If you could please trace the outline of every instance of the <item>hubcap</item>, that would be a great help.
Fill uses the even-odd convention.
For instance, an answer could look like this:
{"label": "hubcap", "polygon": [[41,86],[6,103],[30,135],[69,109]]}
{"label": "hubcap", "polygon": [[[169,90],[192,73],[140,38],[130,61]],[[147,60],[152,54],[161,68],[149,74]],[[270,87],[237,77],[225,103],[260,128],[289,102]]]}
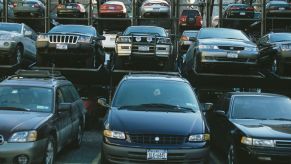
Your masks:
{"label": "hubcap", "polygon": [[48,146],[47,144],[46,158],[46,162],[45,160],[46,164],[53,164],[54,154],[54,147],[52,141],[49,141]]}
{"label": "hubcap", "polygon": [[275,60],[273,61],[272,70],[273,72],[277,72],[277,64],[278,64],[277,60]]}
{"label": "hubcap", "polygon": [[18,65],[21,61],[21,53],[19,49],[18,48],[16,55],[16,61]]}
{"label": "hubcap", "polygon": [[228,156],[228,164],[234,164],[234,154],[233,145],[231,145],[229,149]]}
{"label": "hubcap", "polygon": [[78,132],[77,136],[78,144],[81,144],[82,140],[82,133],[81,126],[79,126]]}

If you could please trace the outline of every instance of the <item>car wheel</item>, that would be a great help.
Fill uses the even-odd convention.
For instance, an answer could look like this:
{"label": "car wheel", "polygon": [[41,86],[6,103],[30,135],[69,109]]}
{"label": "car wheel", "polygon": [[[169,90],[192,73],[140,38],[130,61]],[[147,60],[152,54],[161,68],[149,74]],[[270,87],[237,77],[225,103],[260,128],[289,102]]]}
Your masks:
{"label": "car wheel", "polygon": [[9,64],[12,65],[17,64],[21,64],[23,60],[23,50],[22,46],[18,45],[17,44],[14,54],[10,57]]}
{"label": "car wheel", "polygon": [[194,66],[195,70],[199,73],[203,71],[201,62],[199,61],[199,57],[196,55],[195,54],[194,61]]}
{"label": "car wheel", "polygon": [[284,67],[283,66],[278,59],[275,59],[273,62],[272,67],[271,65],[271,70],[274,74],[275,73],[279,75],[283,75],[284,73]]}
{"label": "car wheel", "polygon": [[55,142],[56,143],[54,138],[53,136],[49,136],[47,143],[46,150],[45,149],[45,154],[43,163],[46,164],[53,164],[55,160],[56,150],[56,146]]}
{"label": "car wheel", "polygon": [[79,148],[81,145],[83,137],[83,130],[81,125],[79,125],[78,128],[78,130],[76,134],[76,138],[74,139],[73,143],[72,143],[74,147]]}
{"label": "car wheel", "polygon": [[237,164],[238,162],[237,163],[237,158],[235,148],[233,144],[231,144],[228,151],[227,156],[227,164]]}

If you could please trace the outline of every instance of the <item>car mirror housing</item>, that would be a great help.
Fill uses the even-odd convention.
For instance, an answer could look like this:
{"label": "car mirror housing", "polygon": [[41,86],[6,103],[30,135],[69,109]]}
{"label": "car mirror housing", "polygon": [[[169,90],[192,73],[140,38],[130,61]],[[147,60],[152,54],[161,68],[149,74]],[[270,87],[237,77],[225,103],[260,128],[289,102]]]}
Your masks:
{"label": "car mirror housing", "polygon": [[32,32],[30,31],[25,31],[24,35],[27,36],[31,36],[32,34]]}
{"label": "car mirror housing", "polygon": [[58,106],[58,112],[64,112],[72,110],[71,109],[71,103],[60,103]]}
{"label": "car mirror housing", "polygon": [[216,110],[215,113],[220,116],[225,117],[226,117],[225,111],[221,110]]}
{"label": "car mirror housing", "polygon": [[103,35],[99,35],[97,38],[97,40],[105,40],[106,39]]}
{"label": "car mirror housing", "polygon": [[106,99],[104,98],[99,98],[97,101],[98,104],[102,106],[102,107],[109,108],[109,104],[108,104]]}

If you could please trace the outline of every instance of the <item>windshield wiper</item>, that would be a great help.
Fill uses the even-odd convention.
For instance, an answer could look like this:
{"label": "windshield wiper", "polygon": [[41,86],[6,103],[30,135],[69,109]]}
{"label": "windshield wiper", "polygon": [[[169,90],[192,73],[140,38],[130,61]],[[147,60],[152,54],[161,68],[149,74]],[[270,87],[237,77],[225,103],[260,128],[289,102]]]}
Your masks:
{"label": "windshield wiper", "polygon": [[269,120],[265,118],[260,118],[248,117],[244,117],[242,118],[235,118],[238,119],[248,119],[261,120]]}
{"label": "windshield wiper", "polygon": [[14,107],[8,106],[6,107],[0,107],[0,110],[8,110],[21,111],[30,111],[30,109],[26,108]]}
{"label": "windshield wiper", "polygon": [[278,40],[280,41],[275,41],[278,42],[291,42],[291,40]]}
{"label": "windshield wiper", "polygon": [[239,40],[243,40],[245,39],[237,38],[223,38],[226,39],[232,39]]}
{"label": "windshield wiper", "polygon": [[283,118],[275,118],[270,120],[276,120],[287,121],[291,121],[291,119]]}
{"label": "windshield wiper", "polygon": [[174,105],[159,103],[150,103],[148,104],[140,104],[140,106],[148,107],[161,108],[168,109],[176,111],[187,111],[196,112],[192,109],[187,107],[177,106],[179,105]]}

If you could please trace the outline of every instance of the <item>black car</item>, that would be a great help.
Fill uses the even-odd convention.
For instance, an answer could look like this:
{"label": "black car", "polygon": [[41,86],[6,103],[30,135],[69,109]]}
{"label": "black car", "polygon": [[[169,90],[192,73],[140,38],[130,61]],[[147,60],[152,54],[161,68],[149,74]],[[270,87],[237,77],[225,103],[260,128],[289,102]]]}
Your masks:
{"label": "black car", "polygon": [[191,46],[189,47],[182,65],[182,69],[185,75],[194,69],[198,72],[208,72],[211,68],[210,72],[219,71],[223,70],[223,73],[229,73],[235,71],[241,73],[246,71],[249,72],[257,72],[257,62],[258,50],[256,44],[251,41],[242,31],[234,29],[222,28],[203,28],[197,33],[197,38]]}
{"label": "black car", "polygon": [[281,1],[277,0],[278,1],[270,1],[270,2],[266,4],[266,16],[269,17],[290,17],[291,15],[291,5],[285,1]]}
{"label": "black car", "polygon": [[269,70],[280,75],[284,75],[284,74],[288,73],[288,66],[290,66],[291,62],[291,33],[270,33],[258,39],[258,47],[260,51],[260,55],[259,56],[258,61],[262,68],[268,69]]}
{"label": "black car", "polygon": [[224,14],[224,18],[254,18],[254,7],[244,4],[229,4],[225,9]]}
{"label": "black car", "polygon": [[[179,76],[160,74],[132,74],[124,77],[117,88],[109,110],[104,120],[104,125],[102,149],[102,153],[101,158],[103,163],[130,163],[128,162],[137,163],[165,162],[186,163],[201,163],[208,160],[209,154],[209,131],[202,110],[206,110],[210,106],[201,107],[191,86],[187,81]],[[106,99],[99,99],[98,102],[106,107]]]}
{"label": "black car", "polygon": [[84,5],[80,3],[66,3],[62,4],[59,4],[57,8],[57,16],[58,18],[65,17],[69,17],[69,18],[73,17],[82,18],[86,18],[87,16],[87,14],[86,9]]}
{"label": "black car", "polygon": [[64,67],[95,68],[103,63],[104,58],[105,54],[102,46],[101,41],[105,39],[104,37],[98,34],[95,28],[91,26],[79,25],[58,25],[53,28],[47,33],[38,35],[36,44],[37,48],[37,64],[42,67],[49,66],[53,63],[58,67]]}
{"label": "black car", "polygon": [[23,1],[18,1],[13,9],[14,15],[16,17],[28,16],[39,17],[44,17],[46,8],[44,3],[41,2],[43,1],[35,0],[25,0]]}
{"label": "black car", "polygon": [[276,163],[283,162],[291,163],[291,133],[290,129],[291,125],[291,102],[290,98],[280,95],[263,93],[231,92],[223,95],[218,102],[214,104],[213,108],[207,112],[206,116],[211,130],[211,141],[218,149],[226,155],[227,159],[227,163],[231,164],[236,163],[257,163],[260,161],[265,163],[271,161]]}
{"label": "black car", "polygon": [[85,123],[85,109],[82,101],[72,83],[67,80],[62,76],[56,73],[52,74],[46,71],[29,71],[20,70],[16,74],[8,78],[0,83],[0,164],[25,163],[38,163],[53,164],[55,160],[56,155],[62,148],[68,144],[79,147],[82,141],[83,130]]}

